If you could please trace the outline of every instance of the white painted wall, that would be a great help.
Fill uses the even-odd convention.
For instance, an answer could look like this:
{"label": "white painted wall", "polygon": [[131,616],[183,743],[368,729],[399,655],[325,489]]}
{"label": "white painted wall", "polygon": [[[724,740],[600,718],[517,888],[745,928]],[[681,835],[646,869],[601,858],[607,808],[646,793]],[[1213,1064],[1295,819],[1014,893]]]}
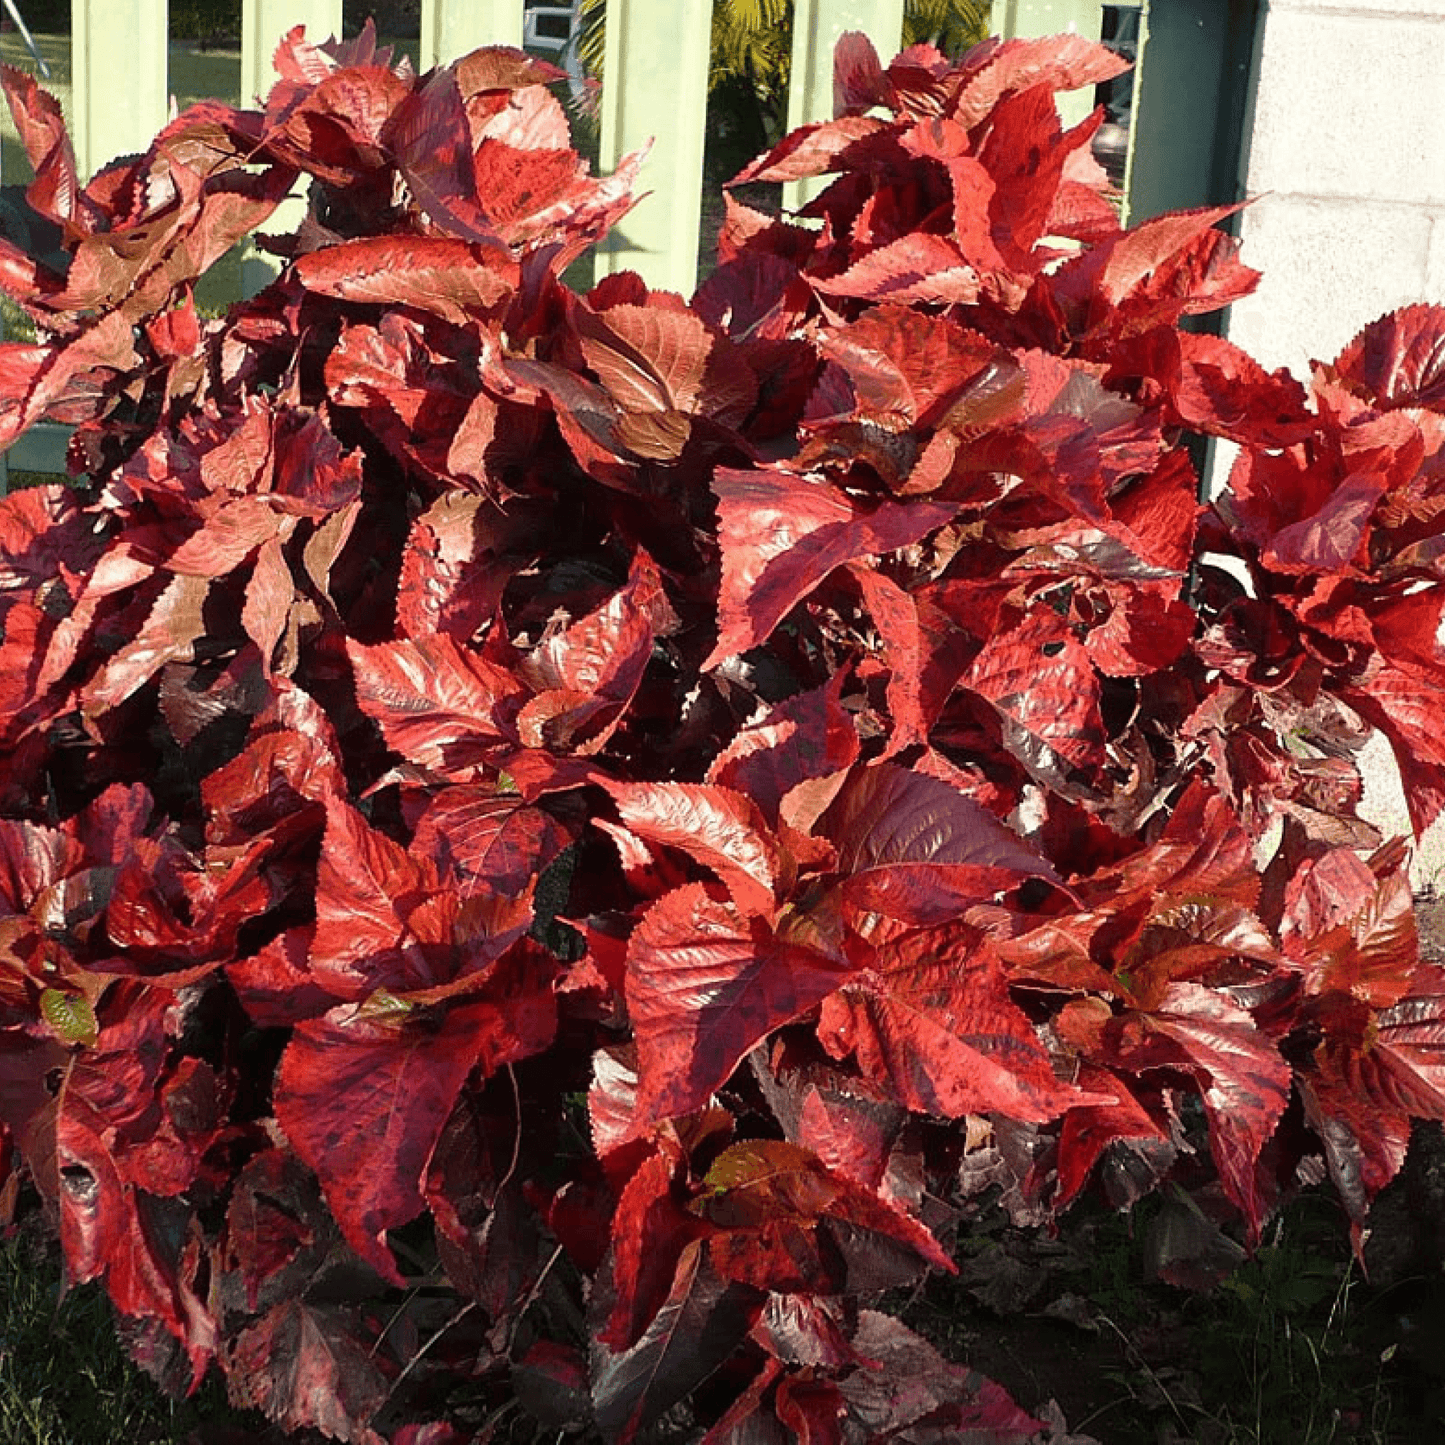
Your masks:
{"label": "white painted wall", "polygon": [[[1387,310],[1418,301],[1445,302],[1445,0],[1267,0],[1259,41],[1254,113],[1246,132],[1244,191],[1255,201],[1240,218],[1244,260],[1265,273],[1257,293],[1232,307],[1227,334],[1270,369],[1285,365],[1303,376],[1311,359],[1330,360],[1363,326]],[[1389,832],[1410,833],[1392,754],[1378,738],[1364,755],[1368,817]],[[1438,823],[1416,851],[1416,883],[1445,885],[1445,827]]]}

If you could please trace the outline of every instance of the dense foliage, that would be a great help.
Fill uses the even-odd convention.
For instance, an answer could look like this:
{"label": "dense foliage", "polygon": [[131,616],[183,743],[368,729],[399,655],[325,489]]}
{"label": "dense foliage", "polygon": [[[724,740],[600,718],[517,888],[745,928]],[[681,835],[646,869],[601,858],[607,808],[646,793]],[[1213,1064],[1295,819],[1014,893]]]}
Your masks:
{"label": "dense foliage", "polygon": [[[1377,322],[1304,387],[1185,323],[1253,285],[1214,209],[1119,227],[1088,145],[1099,117],[1061,133],[1052,91],[1107,80],[1120,62],[1082,38],[985,44],[956,63],[920,46],[885,68],[857,36],[839,47],[836,119],[789,136],[738,180],[836,176],[798,224],[729,203],[717,270],[690,302],[619,274],[578,297],[558,277],[627,207],[638,158],[595,180],[571,150],[550,67],[495,49],[419,78],[361,39],[317,48],[293,32],[264,112],[201,103],[165,128],[148,153],[79,186],[57,105],[13,71],[6,92],[36,172],[28,202],[65,234],[64,275],[4,247],[0,285],[35,318],[39,341],[0,348],[0,444],[45,415],[72,423],[75,485],[34,488],[1,502],[0,1202],[50,1211],[72,1281],[103,1279],[136,1357],[177,1390],[219,1365],[235,1400],[342,1440],[420,1445],[504,1437],[523,1417],[556,1432],[730,1442],[1027,1439],[1045,1426],[873,1307],[879,1292],[947,1268],[962,1208],[991,1192],[1018,1221],[1051,1221],[1090,1187],[1121,1208],[1170,1180],[1252,1239],[1297,1186],[1329,1174],[1358,1229],[1404,1155],[1411,1117],[1445,1118],[1445,974],[1419,961],[1405,847],[1361,821],[1354,752],[1372,727],[1394,746],[1418,830],[1445,807],[1445,741],[1434,718],[1445,670],[1445,311],[1415,307]],[[196,317],[192,283],[305,175],[313,197],[276,284],[215,322]],[[1187,435],[1240,444],[1227,490],[1201,506]]]}

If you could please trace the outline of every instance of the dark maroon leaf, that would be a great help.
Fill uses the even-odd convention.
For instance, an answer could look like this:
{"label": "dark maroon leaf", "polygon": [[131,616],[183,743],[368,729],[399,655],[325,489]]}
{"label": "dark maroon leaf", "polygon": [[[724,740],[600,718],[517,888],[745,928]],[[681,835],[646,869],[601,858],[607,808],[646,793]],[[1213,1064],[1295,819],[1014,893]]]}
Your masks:
{"label": "dark maroon leaf", "polygon": [[316,1428],[331,1438],[357,1445],[383,1445],[383,1438],[368,1423],[387,1398],[387,1380],[351,1313],[335,1305],[314,1305],[295,1299],[280,1303],[238,1335],[227,1352],[233,1402],[262,1410],[290,1430]]}
{"label": "dark maroon leaf", "polygon": [[966,905],[1031,877],[1052,878],[1052,866],[996,817],[944,781],[896,765],[879,763],[868,767],[854,767],[818,827],[838,848],[837,870],[845,876],[844,895],[856,908],[872,909],[917,922],[934,922],[961,914]]}
{"label": "dark maroon leaf", "polygon": [[800,784],[837,775],[855,762],[860,746],[856,726],[839,700],[846,675],[840,671],[823,687],[793,696],[774,706],[764,718],[742,730],[712,764],[708,780],[749,796],[767,818],[775,822],[784,799]]}
{"label": "dark maroon leaf", "polygon": [[862,1310],[852,1344],[864,1358],[877,1363],[873,1367],[853,1371],[838,1386],[847,1404],[852,1425],[868,1440],[907,1438],[908,1427],[915,1425],[945,1430],[955,1439],[988,1441],[992,1445],[1026,1445],[1044,1426],[1018,1407],[1001,1387],[972,1371],[945,1361],[933,1347],[894,1318],[876,1311]]}
{"label": "dark maroon leaf", "polygon": [[619,1354],[595,1345],[592,1363],[592,1397],[597,1425],[607,1440],[623,1445],[705,1381],[731,1354],[747,1332],[761,1296],[754,1291],[722,1280],[710,1267],[700,1242],[687,1246],[679,1258],[669,1293],[637,1343]]}

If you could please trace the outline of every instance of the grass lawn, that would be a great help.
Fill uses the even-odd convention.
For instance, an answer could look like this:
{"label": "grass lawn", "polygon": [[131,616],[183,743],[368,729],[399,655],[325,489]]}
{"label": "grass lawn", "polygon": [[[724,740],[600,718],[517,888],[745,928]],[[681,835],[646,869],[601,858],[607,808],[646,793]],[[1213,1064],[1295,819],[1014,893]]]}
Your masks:
{"label": "grass lawn", "polygon": [[116,1336],[113,1313],[98,1283],[73,1290],[61,1300],[59,1256],[24,1233],[0,1244],[0,1441],[7,1445],[180,1445],[201,1425],[230,1421],[252,1438],[262,1437],[266,1424],[260,1415],[231,1411],[218,1378],[213,1374],[193,1399],[173,1402],[129,1362]]}

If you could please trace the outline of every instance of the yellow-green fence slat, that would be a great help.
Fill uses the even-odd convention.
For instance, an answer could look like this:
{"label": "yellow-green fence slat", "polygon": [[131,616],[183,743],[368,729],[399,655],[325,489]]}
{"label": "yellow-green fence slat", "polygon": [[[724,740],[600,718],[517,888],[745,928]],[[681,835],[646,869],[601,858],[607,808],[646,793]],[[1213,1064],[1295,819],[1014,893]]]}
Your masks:
{"label": "yellow-green fence slat", "polygon": [[[839,37],[847,31],[860,31],[868,35],[886,66],[900,47],[903,19],[903,0],[795,0],[787,125],[790,131],[803,124],[830,119],[833,114],[833,51]],[[797,210],[822,189],[826,179],[785,182],[782,202],[787,210]]]}
{"label": "yellow-green fence slat", "polygon": [[452,61],[484,45],[503,45],[522,47],[524,0],[423,0],[421,12],[421,65],[424,70]]}
{"label": "yellow-green fence slat", "polygon": [[651,150],[638,180],[637,193],[647,193],[601,244],[597,258],[598,276],[629,269],[639,272],[649,285],[690,295],[696,282],[702,186],[712,6],[692,0],[608,0],[602,95],[601,167],[610,172],[626,154],[651,141]]}
{"label": "yellow-green fence slat", "polygon": [[168,116],[167,0],[72,0],[72,135],[79,173],[85,180],[117,156],[143,153]]}

